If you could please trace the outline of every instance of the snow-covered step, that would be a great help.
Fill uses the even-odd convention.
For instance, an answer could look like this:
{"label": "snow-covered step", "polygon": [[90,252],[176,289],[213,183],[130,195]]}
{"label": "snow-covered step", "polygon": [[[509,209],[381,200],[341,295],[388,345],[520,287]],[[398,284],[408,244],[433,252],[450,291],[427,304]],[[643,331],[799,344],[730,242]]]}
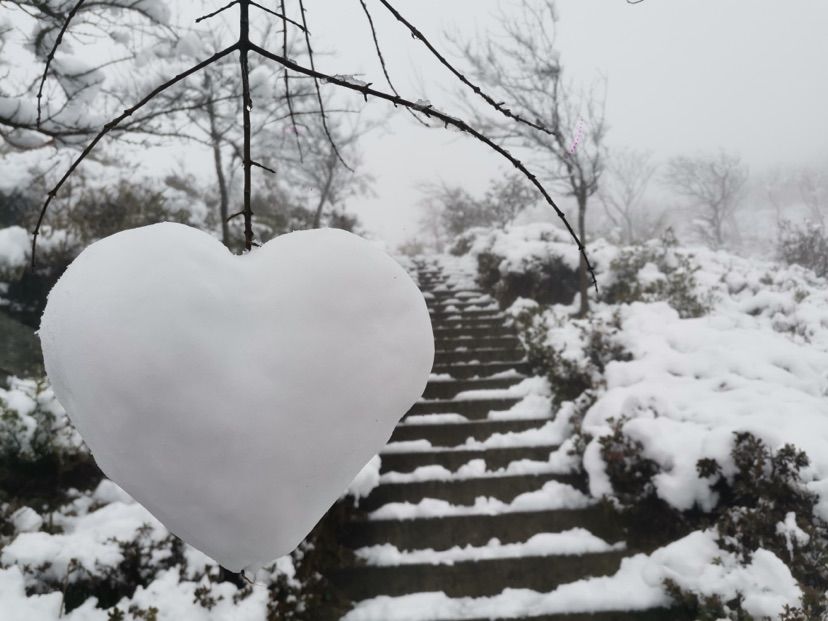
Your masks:
{"label": "snow-covered step", "polygon": [[493,349],[497,348],[510,349],[517,349],[522,347],[520,340],[514,335],[491,337],[490,336],[471,338],[447,338],[435,337],[435,346],[437,351],[452,351],[460,349],[464,350],[472,347],[480,349]]}
{"label": "snow-covered step", "polygon": [[[538,603],[553,595],[526,590],[516,592],[509,590],[498,595],[479,598],[450,598],[439,592],[425,593],[395,597],[381,596],[377,598],[360,602],[350,614],[344,617],[344,621],[451,621],[539,621],[693,621],[697,616],[686,608],[681,609],[655,608],[640,610],[614,610],[599,612],[570,612],[526,616],[523,612],[527,610],[538,610]],[[589,589],[579,589],[579,600],[568,594],[559,598],[557,608],[569,609],[579,605],[585,610],[595,610],[596,599]],[[478,616],[496,608],[500,612],[498,616]],[[567,585],[563,585],[561,590],[567,590]]]}
{"label": "snow-covered step", "polygon": [[458,380],[453,379],[441,380],[433,380],[428,383],[423,394],[423,398],[428,399],[449,399],[463,392],[481,390],[494,390],[505,389],[520,383],[525,377],[517,375],[507,377],[480,379]]}
{"label": "snow-covered step", "polygon": [[447,350],[435,351],[434,365],[441,365],[460,362],[475,362],[479,363],[490,362],[519,362],[524,360],[526,354],[522,348],[472,348],[465,350],[457,350],[451,351]]}
{"label": "snow-covered step", "polygon": [[503,318],[503,314],[499,309],[493,308],[475,308],[477,307],[464,308],[461,310],[451,310],[446,306],[442,305],[438,307],[429,307],[429,311],[433,319],[449,319],[454,318],[471,319],[475,318],[480,319],[499,319]]}
{"label": "snow-covered step", "polygon": [[381,452],[381,472],[411,472],[420,467],[431,465],[437,465],[454,472],[472,460],[477,459],[484,460],[489,470],[494,470],[507,467],[512,462],[522,460],[547,461],[550,454],[560,447],[546,444],[545,446],[525,446],[481,449],[461,449],[449,450],[401,452]]}
{"label": "snow-covered step", "polygon": [[477,326],[444,327],[445,323],[438,327],[433,326],[433,332],[436,339],[467,338],[481,338],[515,336],[515,332],[513,328],[505,326],[500,322],[493,322],[493,325],[481,327]]}
{"label": "snow-covered step", "polygon": [[499,312],[500,310],[497,304],[493,299],[475,298],[467,298],[463,299],[455,298],[445,298],[439,299],[434,298],[426,300],[428,307],[432,310],[439,312],[450,312],[453,310],[458,313],[463,313],[477,310],[482,311]]}
{"label": "snow-covered step", "polygon": [[560,585],[587,577],[613,574],[619,569],[622,559],[630,552],[616,551],[595,553],[578,556],[552,557],[546,556],[482,560],[461,562],[450,565],[401,565],[390,567],[362,566],[344,569],[330,576],[332,582],[340,588],[353,600],[362,600],[382,595],[396,596],[413,593],[441,591],[450,597],[478,597],[494,595],[502,592],[504,588],[525,589],[548,591]]}
{"label": "snow-covered step", "polygon": [[356,519],[350,523],[342,539],[343,543],[353,548],[389,543],[403,550],[430,548],[437,550],[447,550],[459,544],[482,546],[496,538],[502,543],[512,543],[524,541],[540,532],[561,532],[581,527],[609,542],[624,541],[623,529],[614,510],[602,504],[586,508],[576,509],[517,512],[489,515],[465,515],[408,519],[404,520],[392,519],[382,520]]}
{"label": "snow-covered step", "polygon": [[580,474],[551,474],[523,475],[464,479],[452,481],[426,481],[406,483],[385,483],[378,486],[365,498],[360,501],[360,508],[369,511],[375,510],[386,504],[406,502],[415,504],[426,498],[446,500],[456,504],[473,504],[476,498],[481,497],[494,498],[508,503],[521,494],[542,489],[547,482],[554,481],[574,487],[585,492],[588,486],[585,477]]}
{"label": "snow-covered step", "polygon": [[421,564],[439,565],[467,561],[500,558],[511,558],[549,556],[562,556],[623,550],[627,545],[623,542],[611,544],[581,528],[571,530],[557,533],[539,533],[522,542],[512,543],[502,543],[495,538],[484,546],[458,545],[446,550],[423,549],[413,550],[401,550],[390,544],[384,544],[360,548],[354,551],[356,557],[367,565],[378,566]]}
{"label": "snow-covered step", "polygon": [[[695,614],[685,609],[652,608],[644,610],[624,610],[596,612],[565,613],[526,617],[521,617],[522,621],[691,621],[696,618]],[[514,621],[515,617],[478,617],[473,619],[463,619],[465,621]],[[382,617],[381,621],[389,621],[388,617]],[[436,617],[434,621],[442,621]]]}
{"label": "snow-covered step", "polygon": [[443,283],[430,289],[431,293],[445,297],[455,296],[461,298],[467,297],[468,298],[486,296],[488,295],[477,286],[469,283],[455,283],[447,280]]}
{"label": "snow-covered step", "polygon": [[459,330],[474,329],[494,331],[504,330],[508,330],[510,334],[514,334],[514,329],[506,327],[506,320],[500,317],[496,317],[487,319],[468,318],[464,319],[435,319],[432,315],[431,326],[434,331],[443,330]]}
{"label": "snow-covered step", "polygon": [[519,397],[496,397],[488,398],[461,400],[460,399],[450,400],[436,399],[419,401],[412,406],[406,415],[417,415],[441,413],[454,413],[459,414],[469,419],[486,419],[490,411],[504,411],[508,410],[521,401]]}
{"label": "snow-covered step", "polygon": [[500,420],[484,420],[454,423],[450,424],[431,424],[426,423],[408,424],[404,423],[397,426],[392,435],[391,442],[426,440],[432,445],[438,447],[451,447],[463,444],[467,439],[484,440],[497,433],[503,434],[519,432],[542,427],[550,418],[536,418],[534,419]]}
{"label": "snow-covered step", "polygon": [[524,362],[489,362],[491,363],[451,364],[445,364],[435,365],[432,370],[432,373],[440,375],[449,375],[457,379],[482,378],[505,372],[513,371],[527,376],[531,371],[529,364]]}

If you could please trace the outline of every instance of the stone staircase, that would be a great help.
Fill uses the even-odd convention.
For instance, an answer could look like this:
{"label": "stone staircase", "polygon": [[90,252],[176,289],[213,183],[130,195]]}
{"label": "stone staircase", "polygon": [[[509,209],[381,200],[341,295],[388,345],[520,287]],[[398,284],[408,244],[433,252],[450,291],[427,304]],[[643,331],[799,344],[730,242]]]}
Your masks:
{"label": "stone staircase", "polygon": [[[429,304],[437,344],[433,374],[421,400],[411,408],[396,429],[382,456],[381,484],[360,502],[361,516],[348,523],[341,541],[356,551],[391,545],[399,551],[446,551],[458,546],[482,547],[497,539],[500,545],[519,544],[541,533],[559,533],[576,528],[585,529],[612,545],[623,540],[622,528],[605,504],[563,509],[509,507],[522,494],[545,490],[544,486],[585,491],[588,485],[583,474],[566,471],[520,472],[493,472],[519,461],[546,462],[560,446],[548,443],[512,446],[508,442],[479,445],[495,434],[516,434],[539,429],[552,420],[549,411],[530,417],[498,417],[521,400],[507,393],[530,373],[520,341],[492,300],[471,287],[453,285],[436,262],[418,264],[420,286]],[[402,564],[376,564],[371,561],[335,570],[327,578],[354,603],[382,596],[397,597],[416,593],[442,592],[451,598],[478,598],[498,595],[506,589],[530,589],[544,594],[583,578],[615,574],[623,558],[634,553],[621,544],[601,552],[561,555],[523,553],[492,558],[459,559],[448,562],[409,562]],[[535,621],[671,620],[681,618],[665,608],[635,612],[610,612],[522,616]],[[451,504],[451,510],[408,514],[402,509],[422,508],[424,502]],[[494,499],[491,510],[474,511],[476,498]],[[484,460],[465,477],[457,474],[473,460]]]}

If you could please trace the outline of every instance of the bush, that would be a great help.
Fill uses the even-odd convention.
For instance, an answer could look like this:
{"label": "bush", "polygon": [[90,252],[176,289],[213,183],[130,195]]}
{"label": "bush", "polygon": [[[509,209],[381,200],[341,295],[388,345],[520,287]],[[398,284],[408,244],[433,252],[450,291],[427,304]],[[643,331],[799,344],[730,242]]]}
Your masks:
{"label": "bush", "polygon": [[16,381],[12,389],[18,392],[16,402],[28,401],[30,412],[13,407],[0,396],[0,502],[10,503],[14,507],[24,504],[54,508],[68,501],[68,488],[93,489],[103,476],[65,416],[60,410],[45,380],[33,381]]}
{"label": "bush", "polygon": [[571,304],[578,290],[578,272],[569,268],[562,258],[553,256],[545,260],[534,261],[525,271],[502,273],[500,266],[504,258],[489,251],[478,254],[478,272],[477,281],[482,289],[494,297],[503,308],[510,306],[519,298],[529,298],[541,304]]}
{"label": "bush", "polygon": [[[808,456],[787,444],[774,453],[756,435],[736,431],[730,455],[737,469],[732,477],[725,477],[720,464],[712,459],[702,459],[696,464],[700,477],[710,479],[711,488],[720,495],[718,505],[708,514],[697,509],[681,512],[669,506],[656,495],[653,478],[660,470],[657,464],[642,455],[642,445],[623,434],[624,419],[615,422],[612,433],[599,439],[602,457],[616,497],[623,508],[624,523],[631,545],[651,545],[684,536],[692,531],[715,527],[719,548],[733,554],[744,564],[750,563],[755,551],[762,547],[785,561],[804,594],[800,608],[787,608],[781,619],[785,621],[828,619],[828,604],[824,596],[828,588],[828,525],[813,513],[818,497],[803,487],[800,472],[809,465]],[[741,607],[741,597],[724,603],[719,597],[702,597],[695,593],[682,590],[676,583],[668,580],[664,585],[681,610],[693,612],[696,619],[752,619]],[[796,530],[790,528],[794,519]]]}
{"label": "bush", "polygon": [[[604,287],[601,292],[602,300],[611,304],[628,304],[634,302],[650,302],[665,301],[677,311],[682,318],[700,317],[710,311],[711,300],[698,292],[698,286],[694,273],[699,270],[699,266],[693,264],[688,254],[677,251],[678,242],[670,228],[660,240],[623,249],[610,266],[612,276],[610,284]],[[649,273],[641,273],[649,267]]]}
{"label": "bush", "polygon": [[[714,460],[700,460],[697,467],[700,476],[712,480],[711,488],[719,494],[720,500],[715,524],[719,535],[719,546],[724,550],[735,553],[747,564],[755,550],[762,548],[770,551],[785,561],[794,576],[804,588],[826,591],[828,587],[828,525],[813,514],[819,498],[803,486],[800,472],[810,464],[807,455],[788,443],[773,454],[763,441],[750,433],[736,432],[731,455],[738,471],[731,479],[724,477],[720,465]],[[779,526],[794,521],[799,534],[794,536],[790,529]]]}
{"label": "bush", "polygon": [[[527,353],[527,358],[534,373],[547,376],[554,389],[553,401],[557,404],[567,401],[574,401],[587,391],[594,391],[602,386],[606,365],[613,360],[630,360],[631,356],[614,338],[620,329],[620,316],[617,312],[607,320],[594,316],[584,319],[574,319],[565,314],[558,314],[538,305],[531,305],[516,313],[515,324]],[[555,331],[575,331],[565,339],[555,339]],[[575,341],[579,347],[567,347]]]}
{"label": "bush", "polygon": [[780,259],[788,264],[795,264],[813,270],[817,276],[823,277],[828,276],[828,238],[822,225],[814,223],[807,223],[801,227],[796,227],[791,222],[785,221],[780,224],[777,241],[777,251]]}

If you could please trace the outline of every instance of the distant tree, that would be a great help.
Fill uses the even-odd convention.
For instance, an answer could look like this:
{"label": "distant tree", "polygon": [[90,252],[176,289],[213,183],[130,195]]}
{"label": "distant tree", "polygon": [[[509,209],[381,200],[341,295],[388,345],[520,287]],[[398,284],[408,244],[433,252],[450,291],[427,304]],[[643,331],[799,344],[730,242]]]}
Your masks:
{"label": "distant tree", "polygon": [[809,168],[805,168],[800,171],[797,177],[797,185],[800,197],[807,210],[808,216],[811,221],[825,227],[825,213],[828,206],[828,178],[824,172]]}
{"label": "distant tree", "polygon": [[435,227],[434,233],[435,241],[438,236],[441,240],[438,246],[473,227],[492,225],[490,215],[484,208],[482,202],[474,198],[468,191],[461,187],[449,185],[444,182],[424,184],[421,188],[424,196],[421,201],[424,211],[423,226],[427,229]]}
{"label": "distant tree", "polygon": [[427,253],[427,246],[422,240],[410,239],[399,244],[397,249],[400,254],[411,257],[415,257]]}
{"label": "distant tree", "polygon": [[[542,175],[574,199],[577,205],[577,232],[582,244],[586,245],[586,213],[589,199],[597,192],[605,164],[604,141],[607,129],[604,111],[605,90],[603,82],[581,90],[563,79],[563,68],[555,41],[559,18],[553,0],[521,0],[519,9],[502,14],[503,36],[492,36],[479,46],[458,42],[459,51],[471,65],[474,79],[505,95],[510,104],[510,112],[523,118],[534,119],[548,127],[548,131],[542,131],[528,124],[515,124],[502,117],[478,116],[477,121],[503,144],[525,149],[531,153],[542,168]],[[589,311],[589,277],[586,257],[582,255],[579,270],[580,316]]]}
{"label": "distant tree", "polygon": [[656,237],[664,230],[668,221],[666,213],[644,203],[644,198],[650,183],[658,167],[652,160],[652,152],[623,149],[613,153],[608,157],[606,173],[602,179],[602,185],[598,195],[602,203],[608,220],[619,233],[619,241],[624,244],[632,244]]}
{"label": "distant tree", "polygon": [[828,237],[823,226],[813,222],[808,222],[803,225],[797,226],[788,221],[782,221],[778,230],[777,241],[777,252],[780,259],[786,263],[799,265],[814,271],[817,276],[824,277],[828,276]]}
{"label": "distant tree", "polygon": [[483,208],[488,214],[494,224],[501,229],[512,223],[518,215],[538,202],[537,195],[527,184],[523,178],[515,174],[507,174],[504,178],[492,181],[482,201]]}
{"label": "distant tree", "polygon": [[503,228],[512,223],[521,212],[537,203],[537,195],[520,176],[513,174],[506,174],[503,178],[491,180],[483,196],[478,199],[460,186],[452,186],[442,182],[438,184],[426,184],[422,186],[424,197],[421,203],[424,209],[421,227],[431,237],[438,252],[457,236],[475,227],[490,227]]}
{"label": "distant tree", "polygon": [[664,178],[667,184],[678,194],[689,200],[694,213],[693,225],[699,237],[713,248],[722,248],[727,241],[734,216],[740,204],[748,177],[748,169],[739,156],[727,154],[723,151],[716,156],[678,157],[670,161]]}

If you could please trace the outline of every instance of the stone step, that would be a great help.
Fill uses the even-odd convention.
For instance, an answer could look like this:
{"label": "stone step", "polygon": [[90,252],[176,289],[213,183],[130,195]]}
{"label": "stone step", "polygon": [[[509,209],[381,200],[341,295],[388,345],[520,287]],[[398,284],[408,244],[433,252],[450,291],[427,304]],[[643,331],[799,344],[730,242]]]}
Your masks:
{"label": "stone step", "polygon": [[480,364],[459,364],[451,365],[445,364],[437,365],[432,368],[432,373],[437,374],[447,374],[458,379],[465,379],[475,377],[485,377],[504,372],[513,370],[526,376],[530,375],[531,371],[530,365],[525,362],[496,362]]}
{"label": "stone step", "polygon": [[[696,618],[695,613],[686,609],[652,608],[652,609],[633,611],[617,611],[574,613],[564,613],[520,618],[524,621],[690,621]],[[498,617],[496,618],[488,617],[486,618],[464,619],[464,621],[506,621],[506,619]],[[515,621],[511,617],[509,621]]]}
{"label": "stone step", "polygon": [[499,390],[508,388],[521,382],[526,377],[509,377],[505,378],[485,379],[453,380],[443,380],[429,381],[422,396],[426,399],[449,399],[462,392],[473,390]]}
{"label": "stone step", "polygon": [[422,466],[439,465],[453,472],[473,459],[480,459],[484,460],[489,470],[495,470],[506,467],[512,462],[526,459],[536,461],[546,462],[550,454],[559,447],[550,445],[527,447],[514,447],[432,451],[392,452],[381,452],[381,472],[412,472]]}
{"label": "stone step", "polygon": [[514,329],[499,323],[495,323],[493,325],[484,327],[474,326],[445,327],[445,324],[439,327],[432,326],[435,339],[478,338],[506,337],[513,336],[517,335]]}
{"label": "stone step", "polygon": [[493,349],[497,348],[508,349],[518,348],[522,347],[521,341],[515,335],[495,337],[461,338],[437,338],[435,334],[435,346],[437,351],[454,351],[458,349],[464,350],[469,349]]}
{"label": "stone step", "polygon": [[521,348],[490,348],[486,349],[476,349],[448,351],[435,351],[434,361],[435,365],[442,365],[459,362],[478,362],[482,363],[493,362],[516,362],[523,361],[525,357],[525,351]]}
{"label": "stone step", "polygon": [[407,502],[416,504],[426,498],[445,500],[458,505],[473,505],[477,497],[495,498],[508,503],[520,494],[540,490],[548,481],[557,481],[577,488],[583,492],[587,491],[588,486],[585,476],[581,474],[542,474],[540,475],[522,475],[495,477],[484,477],[450,481],[426,481],[406,483],[385,483],[373,489],[369,496],[360,500],[359,507],[367,511],[373,511],[386,504],[398,502]]}
{"label": "stone step", "polygon": [[471,419],[485,419],[490,411],[507,411],[521,400],[517,398],[494,398],[492,399],[458,400],[427,400],[419,401],[410,408],[406,415],[415,415],[445,413],[456,413]]}
{"label": "stone step", "polygon": [[499,308],[494,300],[461,299],[449,298],[443,298],[439,299],[426,299],[428,309],[438,312],[449,312],[450,307],[456,308],[459,313],[476,310],[492,312],[499,312]]}
{"label": "stone step", "polygon": [[473,298],[477,298],[485,296],[492,298],[490,296],[481,290],[461,287],[462,288],[448,287],[442,287],[438,288],[435,288],[430,291],[428,291],[438,299],[445,298],[450,298],[454,297],[458,299]]}
{"label": "stone step", "polygon": [[483,420],[465,423],[437,424],[400,424],[395,428],[390,441],[394,442],[420,440],[428,440],[433,446],[446,447],[453,447],[463,444],[469,437],[478,440],[484,440],[496,433],[520,432],[541,427],[552,419],[550,418],[539,418],[537,419],[505,420]]}
{"label": "stone step", "polygon": [[609,505],[599,504],[585,509],[520,512],[490,515],[454,516],[400,520],[378,520],[356,519],[345,526],[341,536],[343,544],[353,548],[389,543],[402,550],[431,549],[446,550],[458,545],[484,546],[494,537],[504,544],[523,542],[540,532],[561,532],[576,528],[583,528],[611,543],[624,540],[624,535],[618,515]]}
{"label": "stone step", "polygon": [[554,590],[559,585],[576,581],[586,577],[612,575],[619,569],[622,559],[631,553],[626,550],[580,555],[488,559],[436,565],[424,564],[377,567],[373,566],[363,566],[344,568],[329,575],[332,583],[353,601],[372,598],[380,595],[397,596],[414,593],[441,591],[450,597],[481,597],[499,594],[506,588],[524,588],[542,592]]}
{"label": "stone step", "polygon": [[504,316],[501,311],[494,309],[465,309],[461,311],[450,311],[443,308],[429,308],[432,320],[443,320],[448,319],[450,320],[460,318],[464,320],[475,319],[495,319],[502,320]]}
{"label": "stone step", "polygon": [[[471,328],[476,329],[501,329],[505,327],[509,329],[506,325],[506,317],[480,319],[472,317],[464,319],[440,319],[438,320],[432,319],[432,329],[435,331],[445,329],[454,330]],[[510,333],[516,333],[513,329]]]}

